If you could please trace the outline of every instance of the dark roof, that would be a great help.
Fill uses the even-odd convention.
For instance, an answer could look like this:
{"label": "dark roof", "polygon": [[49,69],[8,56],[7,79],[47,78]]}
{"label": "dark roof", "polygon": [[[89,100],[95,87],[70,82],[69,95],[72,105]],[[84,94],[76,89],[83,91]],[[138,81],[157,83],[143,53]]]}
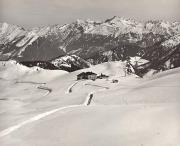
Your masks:
{"label": "dark roof", "polygon": [[90,75],[98,75],[96,73],[90,72],[83,72],[77,75],[77,76]]}

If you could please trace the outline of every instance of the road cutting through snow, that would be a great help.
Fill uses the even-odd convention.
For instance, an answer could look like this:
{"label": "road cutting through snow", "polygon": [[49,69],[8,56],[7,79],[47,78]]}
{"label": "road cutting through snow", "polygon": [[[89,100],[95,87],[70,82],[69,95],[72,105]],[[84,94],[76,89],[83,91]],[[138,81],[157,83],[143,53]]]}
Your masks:
{"label": "road cutting through snow", "polygon": [[83,105],[87,106],[90,105],[92,99],[94,95],[94,92],[90,92],[87,96]]}
{"label": "road cutting through snow", "polygon": [[66,94],[71,93],[73,88],[79,81],[77,81],[75,82],[69,86],[66,92],[64,93]]}
{"label": "road cutting through snow", "polygon": [[44,90],[48,92],[43,95],[44,96],[46,96],[52,92],[52,89],[44,86],[37,86],[37,89]]}
{"label": "road cutting through snow", "polygon": [[46,93],[42,96],[46,96],[52,92],[52,89],[41,85],[45,85],[46,83],[35,82],[31,81],[18,81],[14,82],[19,84],[20,83],[24,84],[22,83],[28,84],[39,85],[35,87],[38,89],[47,91],[47,93]]}
{"label": "road cutting through snow", "polygon": [[27,84],[25,83],[29,84],[27,83],[32,84],[38,85],[37,84],[43,85],[41,84],[45,84],[47,83],[42,83],[29,81],[17,81],[14,83],[24,83]]}
{"label": "road cutting through snow", "polygon": [[91,99],[92,101],[93,93],[95,92],[90,92],[92,93],[89,93],[87,97],[86,98],[86,99],[83,104],[77,105],[72,105],[64,107],[59,108],[49,111],[43,113],[35,116],[29,119],[14,126],[12,126],[0,132],[0,138],[9,134],[10,134],[15,131],[24,126],[28,124],[39,120],[46,117],[59,111],[71,108],[81,107],[90,105]]}
{"label": "road cutting through snow", "polygon": [[0,137],[2,137],[12,133],[13,132],[26,125],[33,122],[37,121],[50,115],[55,113],[56,112],[67,109],[72,108],[74,108],[82,106],[83,105],[72,105],[68,106],[59,108],[46,112],[43,113],[33,117],[29,119],[14,126],[12,126],[0,132]]}
{"label": "road cutting through snow", "polygon": [[87,84],[83,84],[87,86],[88,85],[89,86],[93,86],[106,89],[109,89],[109,87],[102,86],[93,84],[85,83]]}
{"label": "road cutting through snow", "polygon": [[[62,107],[49,111],[42,113],[31,118],[14,126],[12,126],[0,132],[0,138],[7,135],[12,133],[13,132],[26,125],[39,120],[46,117],[59,111],[71,108],[81,107],[88,106],[91,104],[92,99],[94,96],[95,91],[91,92],[87,95],[83,104],[77,105],[73,105]],[[46,90],[49,92],[45,94],[50,94],[48,93],[52,92],[52,89],[51,89],[47,87],[41,86],[37,86],[38,89]],[[72,91],[72,87],[74,87],[78,82],[78,81],[74,83],[67,89],[71,89]],[[110,88],[103,87],[105,89],[103,90],[108,89]],[[101,89],[97,91],[102,91],[102,89]]]}

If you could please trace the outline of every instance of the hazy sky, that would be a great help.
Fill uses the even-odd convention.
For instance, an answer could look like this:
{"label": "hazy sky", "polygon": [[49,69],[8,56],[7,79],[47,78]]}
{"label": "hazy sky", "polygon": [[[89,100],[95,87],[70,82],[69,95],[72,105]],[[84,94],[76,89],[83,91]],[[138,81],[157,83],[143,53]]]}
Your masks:
{"label": "hazy sky", "polygon": [[107,18],[110,18],[114,16],[122,16],[130,18],[135,18],[139,20],[159,19],[163,19],[173,21],[180,21],[180,0],[0,0],[0,22],[6,22],[21,25],[25,27],[31,27],[43,25],[56,24],[62,24],[69,23],[77,19],[87,19],[89,18],[93,20],[103,20]]}

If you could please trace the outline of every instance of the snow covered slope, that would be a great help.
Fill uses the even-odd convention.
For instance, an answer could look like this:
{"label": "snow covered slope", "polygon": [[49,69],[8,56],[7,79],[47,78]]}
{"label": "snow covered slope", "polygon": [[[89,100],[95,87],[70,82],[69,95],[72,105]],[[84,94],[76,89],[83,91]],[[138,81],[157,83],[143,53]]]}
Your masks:
{"label": "snow covered slope", "polygon": [[[149,78],[142,79],[134,75],[129,75],[125,77],[123,69],[125,63],[116,61],[118,62],[109,62],[94,66],[90,68],[76,71],[76,72],[69,73],[62,71],[55,71],[33,68],[30,69],[14,62],[1,62],[0,67],[0,145],[6,146],[30,146],[34,145],[51,146],[67,145],[80,146],[107,146],[111,145],[116,146],[122,145],[147,146],[178,146],[180,143],[179,139],[180,133],[179,121],[180,117],[180,100],[179,96],[180,76],[180,68],[174,69],[157,74]],[[76,81],[76,75],[88,71],[92,71],[98,74],[102,73],[111,76],[107,79],[98,79],[94,81],[88,80]],[[113,79],[119,80],[119,83],[112,83]],[[91,95],[90,105],[87,105],[87,101],[89,101]]]}
{"label": "snow covered slope", "polygon": [[[0,64],[0,75],[1,79],[12,80],[16,80],[26,78],[33,76],[40,81],[48,81],[48,79],[50,79],[52,80],[54,76],[64,74],[68,72],[61,70],[46,70],[38,67],[34,67],[30,68],[20,64],[15,61],[12,60],[7,62],[5,61],[1,61]],[[50,76],[48,75],[51,74]],[[40,77],[39,79],[37,78]]]}

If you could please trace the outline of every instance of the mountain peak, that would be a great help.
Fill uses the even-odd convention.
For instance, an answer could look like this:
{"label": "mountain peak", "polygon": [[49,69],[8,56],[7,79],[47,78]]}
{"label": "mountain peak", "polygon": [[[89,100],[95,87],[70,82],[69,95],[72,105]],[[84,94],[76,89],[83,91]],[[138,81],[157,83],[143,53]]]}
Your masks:
{"label": "mountain peak", "polygon": [[3,22],[5,23],[0,23],[0,34],[2,34],[8,32],[9,32],[16,29],[23,30],[24,32],[25,29],[24,28],[17,25],[6,23],[8,22]]}
{"label": "mountain peak", "polygon": [[[62,25],[55,25],[40,27],[33,28],[28,31],[23,31],[17,27],[10,27],[10,25],[5,23],[0,26],[0,45],[1,49],[0,56],[2,58],[17,58],[17,60],[27,60],[33,61],[40,60],[44,61],[51,60],[58,56],[71,55],[57,60],[58,64],[63,64],[59,62],[64,62],[63,65],[67,62],[73,62],[73,66],[77,65],[74,60],[80,61],[80,58],[84,59],[92,64],[96,64],[111,60],[124,60],[128,56],[140,55],[143,53],[138,50],[148,50],[145,48],[157,47],[166,49],[169,51],[167,48],[171,48],[179,44],[180,37],[176,35],[180,33],[180,23],[173,23],[165,21],[153,21],[142,22],[127,18],[115,16],[111,18],[101,22],[95,21],[89,19],[85,20],[79,19],[72,23],[61,26]],[[1,30],[5,30],[9,30],[2,34]],[[72,55],[74,55],[81,57],[79,58]],[[147,58],[149,59],[149,53]],[[155,52],[153,55],[157,53]]]}
{"label": "mountain peak", "polygon": [[105,23],[110,22],[115,22],[128,21],[135,22],[135,20],[130,18],[128,18],[121,16],[123,17],[117,16],[113,16],[112,18],[108,19],[105,20]]}

